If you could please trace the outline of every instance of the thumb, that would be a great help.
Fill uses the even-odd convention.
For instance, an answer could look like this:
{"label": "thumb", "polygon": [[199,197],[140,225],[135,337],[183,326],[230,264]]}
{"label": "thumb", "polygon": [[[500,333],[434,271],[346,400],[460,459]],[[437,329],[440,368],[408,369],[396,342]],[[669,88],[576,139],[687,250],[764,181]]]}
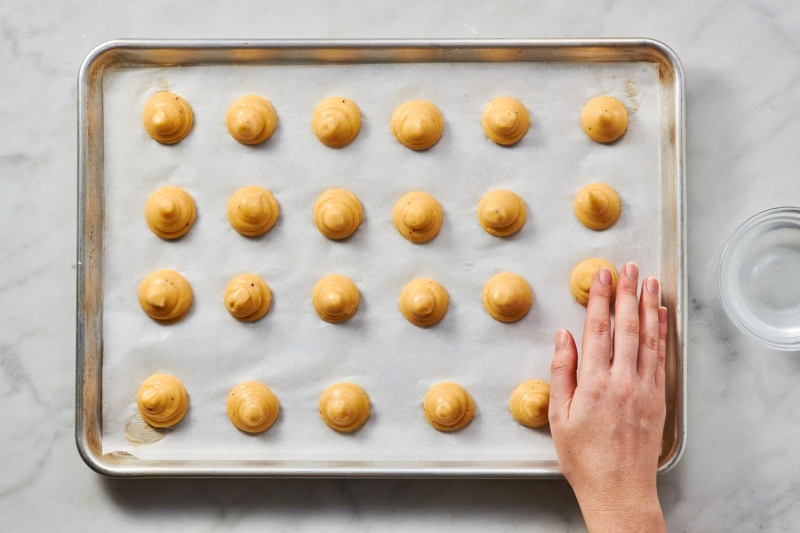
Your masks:
{"label": "thumb", "polygon": [[551,365],[551,394],[549,408],[549,421],[557,423],[568,418],[570,406],[577,384],[576,376],[578,363],[578,356],[576,344],[570,332],[562,329],[556,332],[556,349]]}

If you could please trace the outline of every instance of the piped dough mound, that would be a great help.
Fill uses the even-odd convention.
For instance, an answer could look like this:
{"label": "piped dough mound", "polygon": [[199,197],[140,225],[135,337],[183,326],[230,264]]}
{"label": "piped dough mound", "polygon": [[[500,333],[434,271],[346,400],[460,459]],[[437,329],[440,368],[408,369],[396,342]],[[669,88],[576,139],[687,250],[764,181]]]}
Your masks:
{"label": "piped dough mound", "polygon": [[370,414],[370,399],[364,390],[356,384],[347,382],[341,382],[333,385],[324,391],[319,400],[319,411],[323,420],[331,429],[343,433],[351,433],[363,426]]}
{"label": "piped dough mound", "polygon": [[240,97],[231,104],[226,115],[226,126],[231,136],[237,141],[243,144],[250,145],[259,144],[269,139],[273,134],[277,125],[277,116],[270,102],[261,96],[251,94]]}
{"label": "piped dough mound", "polygon": [[273,392],[266,386],[257,382],[242,382],[235,386],[229,394],[226,403],[226,410],[230,420],[236,428],[249,433],[260,433],[270,428],[277,418],[279,411],[279,401]]}
{"label": "piped dough mound", "polygon": [[576,195],[574,201],[574,211],[578,220],[588,228],[598,230],[606,229],[615,223],[619,218],[621,211],[620,199],[616,191],[608,185],[603,183],[592,183],[583,187]]}
{"label": "piped dough mound", "polygon": [[142,118],[145,129],[152,138],[162,144],[175,144],[187,136],[193,126],[193,115],[191,107],[182,97],[170,92],[158,92],[148,100],[143,110]]}
{"label": "piped dough mound", "polygon": [[188,409],[188,396],[182,383],[173,376],[166,374],[155,374],[146,379],[139,388],[137,395],[137,407],[143,419],[150,425],[157,428],[167,428],[178,424],[184,417]]}
{"label": "piped dough mound", "polygon": [[393,212],[393,220],[396,228],[401,235],[408,240],[415,243],[422,243],[433,239],[438,233],[441,227],[443,215],[441,206],[437,200],[427,193],[415,191],[402,196],[395,205]]}
{"label": "piped dough mound", "polygon": [[570,290],[577,301],[584,306],[588,305],[590,287],[594,279],[602,267],[606,267],[611,271],[612,277],[612,290],[611,301],[615,298],[618,275],[617,271],[613,265],[605,260],[597,258],[590,258],[577,265],[573,270],[570,276]]}
{"label": "piped dough mound", "polygon": [[423,410],[428,421],[435,429],[446,432],[458,430],[469,424],[474,417],[475,407],[474,401],[470,394],[461,386],[453,382],[440,382],[429,389],[423,401]]}
{"label": "piped dough mound", "polygon": [[491,277],[484,287],[482,295],[482,301],[485,309],[490,316],[498,321],[508,323],[518,321],[526,315],[532,306],[533,294],[529,285],[520,275],[504,272]]}
{"label": "piped dough mound", "polygon": [[173,324],[183,319],[190,310],[193,300],[192,290],[186,279],[178,272],[168,269],[161,269],[151,273],[141,282],[138,294],[138,298],[140,305],[146,314],[161,324]]}
{"label": "piped dough mound", "polygon": [[544,381],[536,379],[532,379],[524,382],[514,389],[511,395],[509,403],[510,412],[516,421],[521,425],[533,428],[541,427],[548,424],[548,416],[550,393],[550,387],[548,383]]}
{"label": "piped dough mound", "polygon": [[422,278],[417,278],[408,283],[401,292],[399,303],[400,309],[402,313],[408,321],[417,326],[426,327],[434,325],[442,319],[447,311],[449,300],[448,293],[442,285],[432,279]]}
{"label": "piped dough mound", "polygon": [[482,118],[482,126],[487,137],[496,143],[502,145],[513,145],[522,139],[529,129],[530,121],[529,113],[522,103],[512,97],[504,96],[492,100],[485,108]]}
{"label": "piped dough mound", "polygon": [[314,288],[312,294],[312,299],[315,310],[321,319],[330,323],[338,323],[346,321],[354,315],[358,308],[360,300],[360,295],[358,289],[351,279],[337,274],[331,274],[321,279]]}
{"label": "piped dough mound", "polygon": [[584,108],[581,115],[581,125],[585,133],[594,141],[604,143],[613,142],[625,133],[628,125],[628,115],[625,106],[618,99],[608,96],[599,96],[589,101]]}
{"label": "piped dough mound", "polygon": [[324,236],[336,240],[345,239],[355,232],[363,220],[363,210],[361,202],[353,193],[343,189],[331,189],[324,192],[316,201],[313,212],[314,220],[317,227]]}
{"label": "piped dough mound", "polygon": [[156,190],[149,198],[145,207],[145,219],[148,226],[154,234],[165,239],[175,239],[187,233],[193,225],[196,217],[196,207],[192,197],[186,190],[176,187],[168,186]]}
{"label": "piped dough mound", "polygon": [[438,108],[430,102],[423,100],[415,100],[404,103],[395,110],[391,118],[391,126],[392,132],[398,141],[405,146],[414,150],[424,150],[430,148],[438,142],[442,134],[444,125],[442,116]]}
{"label": "piped dough mound", "polygon": [[512,191],[504,190],[494,190],[483,196],[478,205],[477,214],[479,222],[485,231],[493,235],[503,237],[517,232],[524,224],[526,220],[526,210],[524,202],[521,197]]}
{"label": "piped dough mound", "polygon": [[257,186],[246,186],[236,191],[230,199],[227,208],[228,219],[232,227],[242,235],[252,237],[261,235],[269,231],[274,225],[279,215],[279,207],[277,201],[270,191]]}
{"label": "piped dough mound", "polygon": [[224,297],[224,304],[230,315],[241,321],[248,322],[257,320],[264,316],[270,309],[272,299],[271,290],[265,281],[257,275],[251,274],[242,274],[232,279],[226,289]]}
{"label": "piped dough mound", "polygon": [[325,99],[317,106],[312,116],[312,128],[318,140],[327,146],[337,148],[345,146],[354,140],[360,130],[361,116],[359,108],[352,100],[339,96],[334,96]]}

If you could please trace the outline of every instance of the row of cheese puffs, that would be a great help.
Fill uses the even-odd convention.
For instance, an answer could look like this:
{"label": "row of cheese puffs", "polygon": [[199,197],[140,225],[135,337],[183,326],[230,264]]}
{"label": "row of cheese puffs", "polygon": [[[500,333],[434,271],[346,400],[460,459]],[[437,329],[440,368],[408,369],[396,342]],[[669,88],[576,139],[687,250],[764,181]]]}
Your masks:
{"label": "row of cheese puffs", "polygon": [[[182,382],[173,376],[166,374],[155,374],[146,379],[137,392],[137,407],[144,421],[155,428],[167,428],[178,424],[184,417],[188,409],[188,395]],[[265,385],[259,382],[247,381],[236,385],[227,396],[226,409],[229,418],[235,427],[247,433],[260,433],[270,428],[277,418],[280,408],[276,395]],[[343,433],[351,433],[363,426],[369,418],[371,406],[369,397],[362,387],[350,382],[341,382],[330,386],[322,394],[319,401],[319,413],[324,422],[333,430]],[[472,421],[475,411],[475,403],[471,395],[456,382],[439,382],[429,389],[423,400],[423,411],[430,425],[440,431],[449,432],[463,428]],[[547,425],[550,390],[549,383],[534,379],[523,382],[512,392],[509,403],[510,412],[516,421],[524,426],[535,428]]]}
{"label": "row of cheese puffs", "polygon": [[[145,277],[138,290],[138,301],[143,311],[154,320],[164,325],[179,322],[188,314],[193,302],[193,292],[186,278],[174,269],[159,269]],[[485,310],[495,320],[505,323],[517,322],[527,315],[533,303],[533,292],[526,280],[515,273],[502,272],[489,279],[482,291],[481,299]],[[449,296],[444,286],[434,279],[416,278],[405,285],[400,294],[399,301],[400,311],[409,322],[420,327],[434,326],[444,318],[449,304]],[[319,279],[312,292],[312,302],[317,315],[326,322],[335,324],[347,321],[355,315],[360,303],[360,293],[355,283],[344,275],[332,274]],[[246,273],[232,279],[224,292],[224,305],[231,316],[243,322],[255,321],[265,316],[271,307],[272,295],[270,287],[262,278],[254,274]],[[576,265],[569,278],[570,289],[575,299],[584,306],[588,303],[589,289],[594,278],[603,266],[612,272],[612,288],[616,287],[618,276],[616,269],[607,261],[597,258],[590,258]]]}
{"label": "row of cheese puffs", "polygon": [[[145,205],[145,219],[151,231],[159,237],[169,240],[183,236],[192,228],[196,215],[196,204],[187,190],[167,185],[153,192]],[[233,228],[243,236],[254,237],[268,232],[276,223],[280,210],[277,200],[270,191],[258,186],[246,186],[236,191],[229,200],[227,207],[228,220]],[[432,240],[440,231],[443,215],[441,204],[431,195],[421,191],[412,191],[401,197],[395,204],[392,215],[395,228],[406,239],[416,244]],[[363,206],[357,196],[348,190],[337,188],[324,191],[316,201],[313,210],[313,219],[318,230],[326,237],[333,240],[342,240],[352,235],[363,221]],[[489,192],[480,199],[477,209],[477,218],[484,230],[494,236],[503,237],[514,234],[522,228],[527,218],[526,205],[520,195],[508,190],[498,189]],[[621,212],[620,198],[613,188],[603,183],[590,183],[579,190],[573,203],[574,212],[579,221],[587,227],[596,230],[606,229],[616,222]]]}
{"label": "row of cheese puffs", "polygon": [[[427,150],[438,142],[444,130],[444,121],[440,110],[431,102],[424,100],[413,100],[400,105],[392,114],[390,124],[392,133],[399,142],[413,150]],[[171,92],[157,92],[145,105],[142,118],[145,129],[153,139],[163,144],[175,144],[190,134],[194,121],[192,108],[185,99]],[[277,115],[270,101],[258,95],[250,94],[239,98],[230,105],[225,119],[228,132],[239,143],[250,145],[263,143],[272,136],[277,126]],[[355,102],[343,96],[333,96],[323,100],[314,111],[312,117],[312,128],[319,141],[332,148],[344,147],[354,140],[361,128],[361,113]],[[487,137],[499,145],[514,145],[524,137],[530,127],[530,116],[524,105],[517,99],[503,95],[489,102],[482,115],[482,126]],[[626,131],[628,124],[627,110],[619,100],[609,96],[598,96],[587,103],[581,114],[581,126],[589,137],[598,142],[613,142]]]}

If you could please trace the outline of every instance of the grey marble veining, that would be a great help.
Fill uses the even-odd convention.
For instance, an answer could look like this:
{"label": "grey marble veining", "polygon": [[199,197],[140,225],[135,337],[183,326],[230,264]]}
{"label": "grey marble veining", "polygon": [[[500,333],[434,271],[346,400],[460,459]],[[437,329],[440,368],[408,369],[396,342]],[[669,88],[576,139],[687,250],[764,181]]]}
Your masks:
{"label": "grey marble veining", "polygon": [[81,60],[94,45],[117,37],[292,38],[424,37],[439,38],[644,36],[663,40],[682,57],[687,79],[690,315],[689,320],[689,443],[683,461],[658,483],[669,531],[799,531],[800,523],[800,355],[764,349],[742,336],[724,317],[716,294],[716,263],[727,235],[748,216],[775,205],[800,204],[800,150],[800,3],[793,1],[573,2],[380,2],[146,2],[78,1],[59,3],[38,1],[0,2],[0,70],[3,82],[0,103],[0,309],[0,514],[3,530],[131,530],[162,524],[195,531],[267,529],[301,531],[419,531],[453,529],[492,531],[581,531],[585,529],[568,484],[556,481],[165,480],[118,481],[101,478],[84,466],[74,447],[73,432],[76,182],[76,77]]}

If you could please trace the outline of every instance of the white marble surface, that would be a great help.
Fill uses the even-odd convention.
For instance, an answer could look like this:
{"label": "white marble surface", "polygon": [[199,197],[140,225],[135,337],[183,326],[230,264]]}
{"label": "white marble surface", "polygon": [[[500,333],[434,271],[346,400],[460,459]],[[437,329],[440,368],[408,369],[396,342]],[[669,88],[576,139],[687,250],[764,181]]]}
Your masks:
{"label": "white marble surface", "polygon": [[4,82],[0,102],[0,256],[0,516],[6,531],[106,530],[127,531],[160,524],[194,531],[266,529],[300,531],[419,531],[453,529],[491,531],[584,531],[575,500],[566,482],[481,481],[200,480],[120,481],[103,479],[84,466],[73,445],[76,180],[76,80],[80,61],[95,44],[116,37],[288,38],[423,37],[445,38],[645,36],[665,41],[682,58],[687,78],[690,314],[689,345],[689,445],[681,464],[658,482],[669,531],[800,531],[800,355],[765,350],[746,339],[722,316],[715,289],[715,265],[726,236],[749,215],[771,206],[800,203],[800,150],[800,4],[794,0],[779,2],[752,1],[592,2],[438,2],[412,0],[373,2],[214,2],[8,1],[0,3],[0,70]]}

